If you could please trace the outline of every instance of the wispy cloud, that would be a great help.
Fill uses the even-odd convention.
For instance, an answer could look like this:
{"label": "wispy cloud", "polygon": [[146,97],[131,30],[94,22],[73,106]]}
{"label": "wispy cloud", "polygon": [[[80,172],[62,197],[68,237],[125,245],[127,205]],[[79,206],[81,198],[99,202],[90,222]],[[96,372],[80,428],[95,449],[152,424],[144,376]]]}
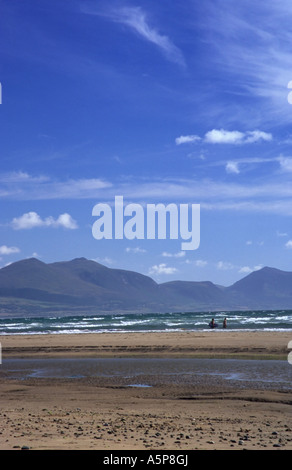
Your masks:
{"label": "wispy cloud", "polygon": [[49,176],[40,175],[34,176],[22,171],[12,171],[14,172],[4,173],[0,175],[0,184],[12,184],[17,183],[15,184],[36,183],[43,183],[49,180]]}
{"label": "wispy cloud", "polygon": [[284,237],[288,236],[288,233],[284,232],[281,232],[277,230],[276,233],[277,237]]}
{"label": "wispy cloud", "polygon": [[185,60],[181,50],[177,47],[169,37],[158,31],[158,29],[151,25],[151,22],[146,12],[140,7],[131,7],[127,6],[127,7],[107,9],[106,11],[91,9],[82,7],[82,11],[88,14],[102,16],[114,22],[122,24],[128,27],[128,29],[136,34],[143,39],[157,47],[162,53],[166,59],[183,67],[186,66]]}
{"label": "wispy cloud", "polygon": [[[212,4],[207,2],[206,20],[203,26],[206,37],[214,51],[214,67],[218,67],[217,72],[224,69],[225,77],[229,84],[234,84],[233,90],[237,92],[239,96],[245,94],[245,97],[258,98],[260,104],[259,111],[262,121],[273,121],[276,117],[291,121],[291,112],[287,103],[287,85],[291,78],[291,62],[292,58],[291,47],[292,35],[290,21],[292,10],[292,3],[288,0],[283,0],[276,2],[254,2],[250,0],[235,3],[227,2],[216,0]],[[253,115],[257,112],[255,107]]]}
{"label": "wispy cloud", "polygon": [[277,156],[272,158],[266,157],[267,158],[259,157],[245,157],[238,160],[223,161],[215,162],[210,165],[217,166],[221,166],[219,165],[225,166],[226,173],[240,174],[242,166],[253,166],[261,164],[276,163],[279,165],[278,168],[283,174],[292,172],[292,157]]}
{"label": "wispy cloud", "polygon": [[[235,182],[215,180],[210,178],[158,178],[154,179],[140,178],[121,178],[115,181],[110,181],[98,179],[88,179],[56,181],[48,178],[38,181],[37,176],[31,178],[27,177],[25,183],[6,182],[0,189],[0,199],[7,200],[37,201],[42,200],[76,200],[89,199],[114,203],[115,195],[124,195],[124,201],[138,201],[145,204],[150,202],[161,203],[173,202],[178,203],[186,202],[199,203],[204,210],[216,210],[250,212],[274,213],[292,216],[292,190],[290,179],[289,165],[284,165],[264,180],[256,178],[243,182],[238,180]],[[233,169],[240,168],[241,162],[237,162]],[[269,160],[280,162],[279,157]],[[252,158],[246,160],[251,162],[258,160]],[[226,161],[217,163],[226,165]],[[32,220],[38,221],[33,215]]]}
{"label": "wispy cloud", "polygon": [[0,175],[0,198],[2,197],[22,199],[33,199],[37,200],[48,199],[68,199],[92,197],[94,193],[112,186],[112,183],[98,178],[86,178],[62,180],[56,180],[44,175],[34,176],[20,171]]}

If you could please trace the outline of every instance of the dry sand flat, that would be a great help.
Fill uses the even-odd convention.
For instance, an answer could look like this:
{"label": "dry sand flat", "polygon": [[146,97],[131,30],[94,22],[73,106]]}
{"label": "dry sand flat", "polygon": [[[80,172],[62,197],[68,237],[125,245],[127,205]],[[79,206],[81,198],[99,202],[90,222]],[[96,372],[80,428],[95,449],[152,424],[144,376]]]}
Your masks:
{"label": "dry sand flat", "polygon": [[[292,450],[292,390],[268,390],[223,386],[221,382],[202,381],[194,385],[182,381],[175,383],[163,383],[162,379],[153,388],[128,387],[121,378],[90,377],[81,379],[62,379],[30,378],[25,380],[7,379],[3,373],[0,382],[0,449],[21,449],[23,445],[33,449],[82,449],[133,450],[137,449],[156,450],[235,449]],[[158,357],[178,357],[202,354],[232,354],[233,358],[244,353],[259,357],[274,356],[281,357],[287,353],[287,345],[291,338],[290,333],[202,332],[186,333],[71,335],[20,336],[1,337],[3,359],[11,357],[51,357],[57,359],[65,355],[74,357],[93,356],[148,355]]]}
{"label": "dry sand flat", "polygon": [[248,391],[197,394],[179,387],[148,389],[143,390],[132,388],[100,387],[96,384],[71,383],[39,380],[35,383],[4,383],[1,387],[0,437],[1,449],[16,449],[27,446],[33,449],[150,449],[186,450],[205,449],[292,449],[292,426],[291,411],[292,395],[274,392]]}
{"label": "dry sand flat", "polygon": [[118,356],[152,356],[159,357],[164,356],[171,357],[194,356],[216,357],[225,355],[239,357],[272,356],[286,358],[288,353],[287,345],[292,338],[292,332],[236,331],[210,331],[204,332],[193,332],[133,333],[67,334],[39,335],[13,335],[0,337],[3,358],[12,356],[23,357],[60,356],[64,357],[89,356],[93,357]]}

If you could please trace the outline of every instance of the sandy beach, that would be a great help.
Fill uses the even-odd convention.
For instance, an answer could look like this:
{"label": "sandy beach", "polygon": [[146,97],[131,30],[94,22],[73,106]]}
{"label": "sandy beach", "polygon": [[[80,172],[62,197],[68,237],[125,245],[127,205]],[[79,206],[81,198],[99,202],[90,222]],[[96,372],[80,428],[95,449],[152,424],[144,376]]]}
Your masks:
{"label": "sandy beach", "polygon": [[221,331],[211,330],[209,331],[161,332],[127,333],[102,333],[74,334],[14,335],[0,336],[3,358],[8,357],[91,357],[150,356],[159,357],[163,356],[170,357],[252,357],[256,358],[261,357],[287,359],[287,346],[292,337],[292,332],[286,331]]}
{"label": "sandy beach", "polygon": [[[279,363],[287,365],[288,343],[292,338],[290,332],[253,332],[212,331],[206,332],[136,333],[61,335],[1,336],[0,340],[2,347],[2,365],[0,369],[0,448],[18,450],[24,446],[34,450],[41,449],[172,450],[221,449],[292,450],[292,384],[284,389],[278,384],[224,380],[220,374],[180,373],[176,370],[180,361],[198,360],[204,369],[213,359],[244,360],[245,368],[250,364],[273,364],[275,372]],[[26,375],[25,369],[17,376],[8,367],[10,361],[19,360],[28,367],[30,360],[44,359],[41,364],[48,360],[60,368],[66,358],[80,367],[82,360],[101,359],[99,372],[91,375],[70,377],[66,376]],[[125,358],[132,358],[130,365],[130,378],[119,369]],[[139,363],[142,370],[138,378],[134,359],[144,359],[151,362]],[[120,373],[107,374],[107,361]]]}

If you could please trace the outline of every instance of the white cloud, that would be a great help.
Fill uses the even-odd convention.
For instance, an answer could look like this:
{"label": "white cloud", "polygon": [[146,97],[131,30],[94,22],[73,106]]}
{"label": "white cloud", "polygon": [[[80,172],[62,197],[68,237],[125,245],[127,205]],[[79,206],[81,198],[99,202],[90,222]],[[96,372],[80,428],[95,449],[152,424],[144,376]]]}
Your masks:
{"label": "white cloud", "polygon": [[186,259],[185,263],[191,265],[195,265],[197,267],[202,268],[206,266],[207,266],[208,262],[204,260],[201,260],[191,261],[188,259]]}
{"label": "white cloud", "polygon": [[255,272],[256,271],[262,269],[263,267],[263,265],[257,265],[255,266],[254,267]]}
{"label": "white cloud", "polygon": [[[223,129],[214,129],[207,132],[206,133],[203,140],[205,143],[212,144],[230,144],[234,145],[245,144],[249,144],[258,142],[263,141],[271,141],[273,138],[272,134],[262,131],[258,130],[243,132],[236,130],[230,131]],[[202,140],[200,136],[196,135],[183,135],[176,138],[174,142],[178,145],[197,142]]]}
{"label": "white cloud", "polygon": [[[250,246],[254,244],[254,242],[252,240],[248,240],[247,242],[246,240],[246,245]],[[262,246],[264,245],[264,241],[259,241],[255,243],[258,245],[258,246]]]}
{"label": "white cloud", "polygon": [[285,232],[281,232],[277,230],[276,235],[279,237],[285,237],[289,235]]}
{"label": "white cloud", "polygon": [[78,227],[77,223],[70,215],[66,213],[62,214],[55,220],[52,216],[43,219],[35,212],[28,212],[17,218],[13,219],[11,224],[14,230],[30,229],[38,227],[51,227],[55,228],[62,227],[68,229],[77,229]]}
{"label": "white cloud", "polygon": [[65,228],[73,230],[78,228],[77,222],[72,218],[70,214],[66,213],[64,213],[59,216],[57,220],[52,220],[50,225],[58,227],[60,226]]}
{"label": "white cloud", "polygon": [[236,162],[228,161],[225,168],[227,173],[235,174],[239,174],[240,173],[239,168],[239,162]]}
{"label": "white cloud", "polygon": [[128,247],[127,247],[125,251],[128,253],[146,253],[146,250],[139,247],[132,248]]}
{"label": "white cloud", "polygon": [[233,266],[230,262],[226,262],[220,261],[216,264],[217,269],[220,270],[230,270],[234,269],[234,264]]}
{"label": "white cloud", "polygon": [[252,268],[248,266],[244,266],[239,269],[238,272],[242,274],[250,274],[250,273],[261,269],[262,267],[262,265],[257,265]]}
{"label": "white cloud", "polygon": [[115,262],[114,260],[109,257],[105,256],[106,257],[100,258],[98,257],[92,260],[93,261],[97,262],[98,263],[109,265],[113,265]]}
{"label": "white cloud", "polygon": [[236,131],[228,131],[223,129],[217,130],[219,129],[215,129],[208,131],[205,135],[205,142],[213,144],[231,144],[235,145],[240,144],[256,143],[262,140],[265,141],[272,141],[272,134],[257,130],[253,131],[244,132]]}
{"label": "white cloud", "polygon": [[292,249],[292,240],[290,240],[285,244],[286,248],[291,249]]}
{"label": "white cloud", "polygon": [[3,246],[0,246],[0,255],[8,255],[21,252],[20,251],[20,249],[16,247],[9,247],[5,245],[1,245]]}
{"label": "white cloud", "polygon": [[252,272],[252,269],[248,266],[243,266],[245,267],[241,267],[238,272],[244,274],[248,274]]}
{"label": "white cloud", "polygon": [[149,270],[149,274],[152,275],[161,275],[159,274],[171,275],[178,271],[177,270],[175,267],[169,267],[164,263],[160,263],[162,264],[152,266]]}
{"label": "white cloud", "polygon": [[176,146],[177,145],[181,145],[181,144],[197,142],[198,141],[202,139],[199,136],[195,135],[184,135],[186,136],[181,136],[175,139]]}
{"label": "white cloud", "polygon": [[273,137],[271,133],[267,133],[262,131],[256,130],[254,131],[248,131],[246,134],[245,139],[245,143],[254,143],[262,140],[264,141],[268,141],[268,142],[273,140]]}
{"label": "white cloud", "polygon": [[229,173],[236,173],[236,174],[240,173],[239,165],[244,165],[245,167],[250,166],[257,166],[260,164],[266,164],[276,162],[280,163],[282,170],[286,171],[292,171],[292,158],[290,162],[289,157],[285,157],[279,156],[281,157],[272,157],[271,158],[265,157],[245,157],[238,160],[221,160],[209,163],[209,166],[213,167],[220,166],[225,166],[226,171]]}
{"label": "white cloud", "polygon": [[244,133],[237,131],[227,131],[223,129],[220,130],[214,129],[210,131],[208,131],[205,135],[205,142],[214,144],[235,144],[242,143],[242,141],[244,137]]}
{"label": "white cloud", "polygon": [[199,267],[205,267],[208,263],[207,261],[201,260],[196,260],[195,263],[196,266]]}
{"label": "white cloud", "polygon": [[45,223],[36,212],[30,212],[25,214],[21,216],[12,220],[12,227],[16,230],[24,229],[28,229],[41,226],[46,225]]}
{"label": "white cloud", "polygon": [[199,155],[197,152],[192,152],[188,154],[187,153],[187,157],[191,159],[198,159],[203,161],[207,159],[206,158],[205,154],[201,152]]}
{"label": "white cloud", "polygon": [[292,158],[290,157],[285,157],[281,156],[277,159],[279,160],[281,169],[286,172],[292,172]]}
{"label": "white cloud", "polygon": [[163,252],[162,255],[164,257],[169,257],[180,258],[185,257],[186,254],[185,251],[180,251],[180,252],[172,254],[173,253]]}

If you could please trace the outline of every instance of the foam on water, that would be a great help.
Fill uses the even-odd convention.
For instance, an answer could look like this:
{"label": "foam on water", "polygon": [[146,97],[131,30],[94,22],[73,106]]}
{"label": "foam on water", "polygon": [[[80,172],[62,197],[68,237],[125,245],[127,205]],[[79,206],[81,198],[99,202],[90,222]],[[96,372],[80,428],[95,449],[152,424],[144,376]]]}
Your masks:
{"label": "foam on water", "polygon": [[287,330],[292,330],[292,310],[286,311],[279,310],[273,311],[258,311],[183,312],[122,314],[98,314],[92,315],[39,317],[25,318],[0,318],[0,335],[23,334],[59,334],[120,332],[179,331],[192,331],[199,330],[210,331],[208,325],[212,317],[219,326],[215,331],[223,331],[222,326],[223,319],[227,316],[227,323],[228,331],[247,330],[264,330],[268,331]]}

